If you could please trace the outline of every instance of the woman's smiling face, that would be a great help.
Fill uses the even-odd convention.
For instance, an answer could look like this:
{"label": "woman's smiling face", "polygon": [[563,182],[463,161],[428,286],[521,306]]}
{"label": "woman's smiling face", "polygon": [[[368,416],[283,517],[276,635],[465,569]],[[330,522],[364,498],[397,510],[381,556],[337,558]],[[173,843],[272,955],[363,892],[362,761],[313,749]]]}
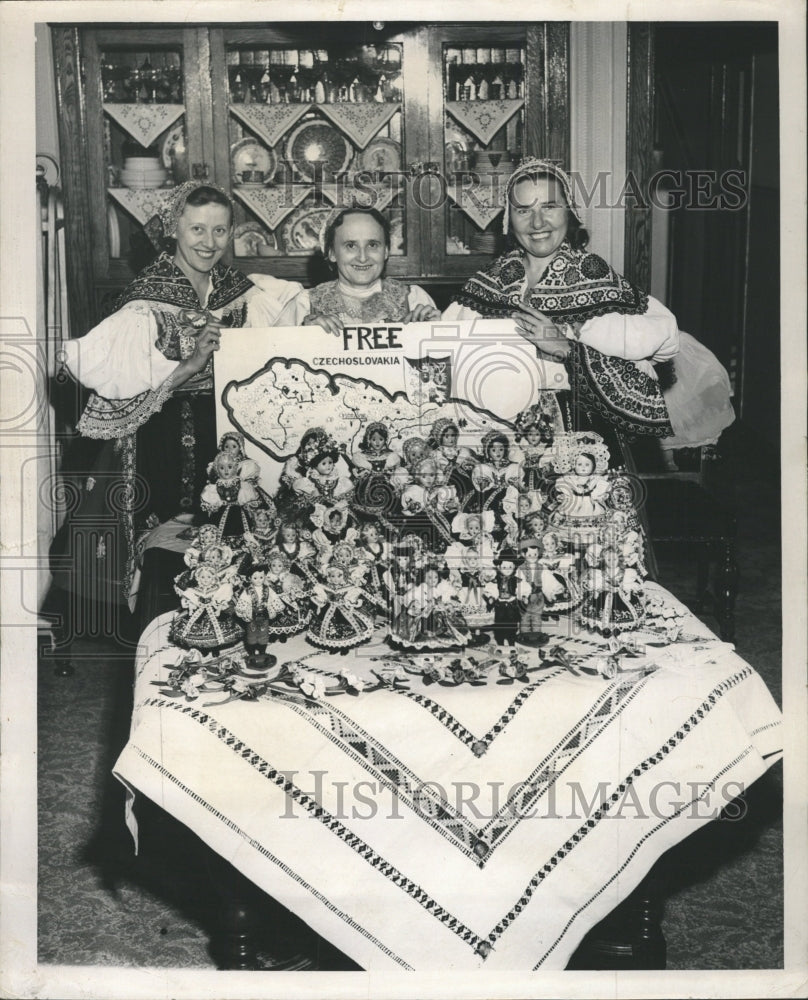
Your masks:
{"label": "woman's smiling face", "polygon": [[228,247],[232,233],[232,216],[228,207],[214,203],[198,206],[186,205],[177,223],[175,261],[178,267],[191,279],[195,276],[206,275],[219,261]]}
{"label": "woman's smiling face", "polygon": [[535,179],[526,178],[516,183],[511,193],[509,210],[511,231],[519,244],[533,257],[546,258],[554,256],[567,234],[568,226],[568,211],[561,184],[554,178],[540,177]]}
{"label": "woman's smiling face", "polygon": [[368,214],[355,213],[346,215],[334,232],[334,245],[329,254],[329,259],[336,265],[339,276],[343,283],[358,289],[363,289],[373,284],[382,276],[389,252],[385,242],[384,232],[380,224]]}

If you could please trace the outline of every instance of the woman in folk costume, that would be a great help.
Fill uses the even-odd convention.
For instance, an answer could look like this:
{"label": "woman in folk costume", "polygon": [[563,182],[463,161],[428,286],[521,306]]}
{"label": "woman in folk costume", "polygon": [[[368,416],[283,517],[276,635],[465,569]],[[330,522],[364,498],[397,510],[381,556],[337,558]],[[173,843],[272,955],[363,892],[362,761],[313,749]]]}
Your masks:
{"label": "woman in folk costume", "polygon": [[320,241],[322,255],[336,271],[336,279],[302,291],[284,310],[277,324],[286,326],[317,325],[338,337],[344,325],[393,322],[399,323],[420,322],[440,318],[440,314],[430,296],[418,286],[383,277],[390,249],[390,228],[388,220],[376,209],[355,206],[334,209],[325,222]]}
{"label": "woman in folk costume", "polygon": [[[132,574],[136,530],[153,527],[178,515],[192,515],[206,479],[207,465],[216,451],[212,358],[226,327],[273,326],[284,306],[300,291],[300,285],[261,275],[247,276],[222,262],[233,236],[233,208],[225,192],[210,183],[188,182],[168,192],[158,215],[147,223],[146,231],[160,252],[155,261],[143,270],[123,292],[116,311],[83,337],[64,344],[64,361],[71,374],[92,392],[77,427],[81,435],[110,442],[97,458],[101,475],[117,474],[122,487],[120,508],[111,512],[123,523],[127,551],[120,562],[125,589]],[[109,519],[111,510],[100,507],[98,517]]]}
{"label": "woman in folk costume", "polygon": [[[604,423],[633,435],[650,435],[674,441],[677,447],[714,440],[733,419],[727,372],[713,354],[688,335],[678,332],[675,318],[664,306],[617,273],[605,260],[585,249],[589,238],[576,207],[569,175],[550,160],[524,160],[507,181],[503,230],[517,245],[469,279],[457,299],[444,314],[444,318],[509,317],[516,321],[518,332],[535,345],[540,356],[565,361],[577,414],[567,422],[602,430]],[[675,357],[681,362],[673,375],[671,362]]]}

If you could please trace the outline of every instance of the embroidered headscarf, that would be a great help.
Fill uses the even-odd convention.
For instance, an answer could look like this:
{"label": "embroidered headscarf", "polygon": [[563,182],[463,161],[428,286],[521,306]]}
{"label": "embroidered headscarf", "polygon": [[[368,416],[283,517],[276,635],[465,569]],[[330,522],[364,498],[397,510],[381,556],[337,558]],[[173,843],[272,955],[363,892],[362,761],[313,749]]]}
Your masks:
{"label": "embroidered headscarf", "polygon": [[155,215],[150,218],[144,226],[144,230],[156,249],[161,250],[165,249],[165,241],[175,237],[178,221],[184,210],[187,200],[192,193],[203,188],[218,192],[230,205],[230,199],[222,188],[211,182],[206,181],[190,180],[167,191]]}
{"label": "embroidered headscarf", "polygon": [[503,219],[503,233],[507,235],[510,230],[510,206],[513,199],[513,190],[516,184],[523,180],[529,179],[533,180],[542,175],[548,175],[556,179],[561,185],[567,206],[579,224],[583,221],[575,202],[573,188],[570,176],[554,161],[530,157],[522,160],[509,178],[506,186]]}
{"label": "embroidered headscarf", "polygon": [[[211,182],[189,181],[167,191],[157,212],[144,226],[144,230],[154,246],[163,252],[124,289],[116,304],[116,309],[130,301],[142,299],[153,302],[179,306],[195,312],[203,326],[204,312],[199,311],[198,297],[190,282],[166,250],[166,241],[176,236],[177,224],[191,195],[201,189],[217,191],[230,206],[230,200],[224,190]],[[241,272],[219,261],[211,270],[212,288],[207,304],[208,312],[232,305],[252,287],[253,283]],[[240,302],[238,312],[223,318],[233,326],[242,326],[246,318],[246,310]]]}

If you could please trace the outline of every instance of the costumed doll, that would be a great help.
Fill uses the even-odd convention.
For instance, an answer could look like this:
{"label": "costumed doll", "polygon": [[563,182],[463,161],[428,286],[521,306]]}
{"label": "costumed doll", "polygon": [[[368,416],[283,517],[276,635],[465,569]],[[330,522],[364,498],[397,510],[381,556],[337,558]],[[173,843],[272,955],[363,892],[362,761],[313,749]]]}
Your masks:
{"label": "costumed doll", "polygon": [[414,468],[414,482],[406,487],[401,493],[401,508],[404,518],[401,528],[402,535],[414,534],[420,537],[428,549],[434,552],[443,552],[453,540],[448,517],[457,512],[459,504],[454,486],[438,485],[437,466],[433,458],[424,458]]}
{"label": "costumed doll", "polygon": [[510,443],[506,435],[496,431],[490,431],[484,435],[481,443],[482,461],[472,469],[471,478],[476,492],[468,501],[465,509],[483,510],[492,509],[498,517],[501,517],[503,501],[509,486],[519,487],[521,479],[521,472],[518,464],[510,459]]}
{"label": "costumed doll", "polygon": [[290,571],[303,578],[309,579],[311,572],[310,568],[316,554],[314,547],[304,535],[308,535],[296,523],[290,521],[282,523],[275,537],[275,547],[288,558]]}
{"label": "costumed doll", "polygon": [[492,614],[483,597],[483,586],[494,578],[496,572],[494,564],[496,549],[491,532],[495,525],[495,516],[491,510],[480,513],[458,513],[452,521],[452,529],[458,538],[447,548],[444,558],[449,570],[451,583],[456,587],[463,614],[470,626],[475,630],[493,621]]}
{"label": "costumed doll", "polygon": [[487,603],[493,610],[493,626],[496,643],[500,645],[515,645],[520,622],[521,612],[519,600],[529,596],[530,590],[515,573],[520,560],[513,550],[503,549],[495,560],[496,571],[496,579],[485,585],[484,594]]}
{"label": "costumed doll", "polygon": [[363,561],[367,569],[366,580],[368,589],[373,593],[379,596],[389,611],[392,601],[392,595],[389,587],[390,579],[389,571],[391,563],[390,546],[383,536],[376,522],[366,522],[359,528],[359,539],[356,548],[358,558]]}
{"label": "costumed doll", "polygon": [[277,662],[276,657],[266,652],[270,641],[270,620],[278,611],[274,608],[269,608],[273,592],[267,583],[268,568],[266,563],[256,562],[245,567],[244,574],[248,582],[235,602],[235,614],[245,622],[244,645],[252,664],[259,668],[270,668]]}
{"label": "costumed doll", "polygon": [[515,439],[522,453],[522,476],[521,485],[524,490],[546,495],[554,479],[551,459],[556,427],[555,422],[546,404],[539,403],[531,406],[518,415],[515,422]]}
{"label": "costumed doll", "polygon": [[353,516],[344,502],[333,506],[327,507],[322,504],[315,504],[314,510],[310,516],[311,523],[316,527],[311,535],[312,543],[317,551],[319,561],[323,566],[329,561],[334,546],[341,542],[346,542],[353,544],[358,536],[358,531],[353,525]]}
{"label": "costumed doll", "polygon": [[415,583],[402,595],[400,612],[393,621],[389,638],[393,644],[418,650],[443,649],[465,646],[471,639],[470,633],[457,604],[457,594],[449,581],[442,577],[436,568],[428,566],[424,571],[419,582]]}
{"label": "costumed doll", "polygon": [[459,566],[454,564],[450,570],[450,578],[458,593],[459,607],[468,626],[473,630],[475,643],[482,642],[485,637],[481,630],[493,624],[493,612],[485,600],[485,586],[496,578],[496,570],[493,564],[493,559],[489,562],[483,560],[478,549],[466,546],[460,554]]}
{"label": "costumed doll", "polygon": [[401,448],[403,462],[391,475],[391,481],[397,490],[401,491],[414,482],[414,470],[419,463],[430,455],[430,450],[426,441],[418,437],[412,437],[403,441]]}
{"label": "costumed doll", "polygon": [[628,566],[623,555],[618,549],[593,545],[586,551],[585,558],[590,568],[587,578],[587,593],[579,611],[581,623],[608,636],[640,627],[645,619],[645,604],[642,580],[635,566]]}
{"label": "costumed doll", "polygon": [[213,525],[207,524],[200,526],[197,538],[187,548],[183,557],[188,569],[175,578],[174,589],[180,599],[193,579],[192,573],[198,566],[206,564],[216,572],[221,582],[225,582],[233,586],[235,592],[241,587],[238,573],[240,558],[240,553],[227,544],[218,541],[218,529]]}
{"label": "costumed doll", "polygon": [[349,649],[371,640],[374,629],[374,615],[373,606],[378,600],[363,588],[351,582],[349,575],[349,567],[343,563],[332,561],[325,567],[324,580],[315,584],[311,591],[310,597],[315,609],[312,615],[306,635],[307,640],[314,645],[330,650],[337,650],[346,655]]}
{"label": "costumed doll", "polygon": [[270,591],[268,602],[271,620],[268,629],[270,635],[284,643],[287,637],[297,634],[305,629],[310,618],[311,611],[301,578],[290,571],[289,559],[279,549],[273,549],[268,553],[266,583]]}
{"label": "costumed doll", "polygon": [[181,597],[182,611],[175,616],[169,632],[170,641],[184,648],[216,653],[240,641],[243,634],[242,627],[234,620],[232,608],[234,593],[232,584],[224,575],[222,568],[215,563],[201,560],[190,573],[190,580],[182,573],[174,585]]}
{"label": "costumed doll", "polygon": [[184,562],[189,569],[194,569],[200,560],[202,554],[205,550],[218,543],[219,540],[217,527],[212,524],[203,524],[198,529],[195,537],[188,547],[183,555]]}
{"label": "costumed doll", "polygon": [[432,425],[427,442],[437,466],[439,484],[453,486],[456,492],[461,506],[473,490],[470,474],[475,464],[475,460],[470,450],[463,447],[458,447],[459,429],[458,425],[448,417],[439,417]]}
{"label": "costumed doll", "polygon": [[548,638],[542,627],[543,621],[544,597],[541,584],[542,567],[540,563],[540,543],[538,538],[524,538],[519,545],[523,560],[517,571],[522,588],[522,600],[520,604],[520,620],[517,640],[524,645],[537,646],[543,644]]}
{"label": "costumed doll", "polygon": [[321,503],[327,506],[332,506],[342,499],[347,499],[352,489],[352,482],[348,477],[341,474],[336,465],[341,455],[334,438],[328,437],[320,441],[317,448],[309,458],[306,477],[295,480],[292,488],[302,502],[312,504]]}
{"label": "costumed doll", "polygon": [[273,545],[276,533],[276,519],[270,508],[258,507],[251,511],[250,516],[252,523],[251,531],[244,534],[243,541],[250,559],[256,562],[265,562],[266,554]]}
{"label": "costumed doll", "polygon": [[361,441],[351,455],[355,477],[353,498],[351,504],[354,511],[365,517],[385,517],[395,509],[397,502],[397,491],[406,484],[407,473],[401,467],[401,457],[389,446],[389,430],[380,420],[367,424]]}
{"label": "costumed doll", "polygon": [[238,474],[239,461],[226,452],[219,452],[212,463],[212,473],[215,477],[215,482],[207,484],[202,492],[200,505],[217,527],[220,539],[240,539],[251,527],[246,510],[249,505],[256,505],[259,501],[254,484],[248,480],[242,480]]}
{"label": "costumed doll", "polygon": [[389,595],[388,615],[391,619],[400,613],[402,597],[410,588],[418,577],[417,557],[415,548],[413,544],[415,540],[414,536],[409,536],[395,543],[392,550],[390,565],[385,575],[385,581]]}
{"label": "costumed doll", "polygon": [[389,431],[385,424],[379,421],[373,421],[366,426],[362,439],[350,457],[358,473],[372,472],[389,474],[395,471],[401,463],[401,457],[389,447]]}
{"label": "costumed doll", "polygon": [[[221,438],[219,442],[219,451],[227,454],[237,462],[237,474],[244,484],[251,484],[256,493],[258,503],[261,507],[270,511],[273,518],[276,513],[274,502],[259,483],[260,471],[258,464],[246,456],[243,435],[235,431],[227,431]],[[252,514],[257,507],[251,505],[248,511],[248,516],[252,521]],[[213,462],[208,468],[209,477],[214,475]]]}
{"label": "costumed doll", "polygon": [[294,517],[301,502],[301,495],[293,488],[297,482],[306,478],[310,460],[329,436],[322,426],[306,429],[301,438],[296,452],[285,461],[280,478],[280,484],[275,499],[276,506],[284,520]]}
{"label": "costumed doll", "polygon": [[502,509],[500,521],[505,533],[504,546],[512,548],[518,547],[520,539],[528,533],[528,520],[533,515],[538,514],[541,526],[537,534],[543,533],[544,527],[541,517],[540,494],[536,492],[521,491],[512,486],[508,486],[502,502]]}
{"label": "costumed doll", "polygon": [[[472,513],[460,512],[454,518],[451,525],[452,531],[457,537],[446,553],[447,563],[452,567],[459,563],[459,559],[465,549],[471,548],[478,552],[482,563],[485,568],[492,568],[496,548],[492,534],[496,521],[494,513],[490,511],[484,511],[480,513]],[[454,558],[454,562],[449,562],[450,555]]]}
{"label": "costumed doll", "polygon": [[558,532],[551,531],[545,533],[542,539],[542,555],[539,561],[541,568],[541,588],[544,599],[545,613],[552,614],[568,610],[578,604],[581,598],[580,589],[575,570],[575,559],[573,555],[564,552],[562,539]]}
{"label": "costumed doll", "polygon": [[611,513],[607,502],[612,487],[607,476],[609,453],[607,446],[594,434],[569,435],[566,442],[562,442],[557,450],[556,467],[560,473],[551,491],[547,506],[549,511],[548,520],[551,526],[556,529],[569,541],[582,547],[590,543],[598,541]]}

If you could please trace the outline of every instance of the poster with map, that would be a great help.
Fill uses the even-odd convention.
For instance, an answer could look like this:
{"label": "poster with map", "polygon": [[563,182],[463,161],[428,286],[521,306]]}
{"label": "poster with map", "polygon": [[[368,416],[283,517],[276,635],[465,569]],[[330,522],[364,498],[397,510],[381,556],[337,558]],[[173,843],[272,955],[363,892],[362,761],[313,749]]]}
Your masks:
{"label": "poster with map", "polygon": [[459,445],[475,450],[486,433],[495,429],[509,434],[515,415],[536,400],[539,389],[568,389],[566,371],[560,363],[538,360],[534,348],[517,334],[511,320],[475,321],[346,327],[338,338],[317,327],[225,330],[215,360],[215,376],[218,435],[233,428],[245,436],[247,456],[259,463],[263,487],[272,493],[277,486],[284,463],[297,452],[306,429],[323,427],[349,456],[357,449],[367,424],[380,420],[387,427],[391,449],[400,453],[405,441],[414,437],[426,438],[436,419],[448,417],[460,428]]}

